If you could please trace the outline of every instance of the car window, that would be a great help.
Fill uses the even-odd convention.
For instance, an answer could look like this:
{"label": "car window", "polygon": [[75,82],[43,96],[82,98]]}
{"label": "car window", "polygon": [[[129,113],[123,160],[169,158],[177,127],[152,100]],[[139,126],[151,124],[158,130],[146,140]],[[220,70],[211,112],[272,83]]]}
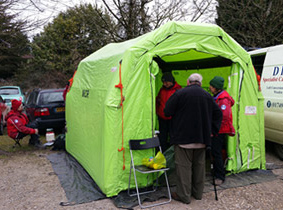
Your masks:
{"label": "car window", "polygon": [[48,104],[58,102],[62,102],[64,101],[63,96],[63,92],[44,92],[46,93],[41,93],[39,97],[38,104],[42,105],[43,104]]}
{"label": "car window", "polygon": [[15,95],[19,94],[19,89],[17,88],[1,88],[0,91],[0,95]]}
{"label": "car window", "polygon": [[32,98],[32,102],[30,103],[35,104],[37,103],[37,98],[39,94],[39,92],[34,92],[34,97]]}
{"label": "car window", "polygon": [[27,100],[27,104],[29,105],[30,104],[35,104],[35,99],[36,93],[34,92],[32,92],[29,96]]}

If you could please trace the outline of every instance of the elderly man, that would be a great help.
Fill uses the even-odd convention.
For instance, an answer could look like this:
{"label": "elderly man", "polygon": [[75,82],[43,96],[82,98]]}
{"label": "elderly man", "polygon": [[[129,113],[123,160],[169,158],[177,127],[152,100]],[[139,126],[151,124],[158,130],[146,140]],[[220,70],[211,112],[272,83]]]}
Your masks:
{"label": "elderly man", "polygon": [[174,93],[167,102],[164,111],[166,116],[172,116],[171,133],[171,143],[174,144],[175,156],[175,163],[177,178],[177,191],[172,193],[173,199],[181,201],[187,204],[191,203],[191,195],[198,200],[202,199],[205,179],[205,159],[206,147],[211,145],[211,136],[217,134],[221,125],[222,113],[220,109],[210,94],[201,88],[202,82],[202,75],[195,73],[190,76],[187,81],[188,86]]}

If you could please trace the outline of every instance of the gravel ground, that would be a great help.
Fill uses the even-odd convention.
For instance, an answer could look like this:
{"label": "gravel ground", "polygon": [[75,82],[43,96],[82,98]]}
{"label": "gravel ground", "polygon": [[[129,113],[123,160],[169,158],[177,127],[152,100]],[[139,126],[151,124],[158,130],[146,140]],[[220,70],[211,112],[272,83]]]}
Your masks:
{"label": "gravel ground", "polygon": [[[31,151],[13,153],[0,154],[0,172],[1,176],[0,189],[0,209],[5,209],[9,210],[14,209],[62,209],[66,210],[73,209],[79,210],[92,209],[117,209],[110,199],[105,199],[88,203],[71,206],[61,206],[59,202],[66,202],[67,200],[64,191],[59,182],[58,178],[54,172],[51,165],[46,156],[54,151],[47,150]],[[161,209],[165,210],[174,209],[211,209],[276,209],[283,209],[283,168],[272,170],[278,175],[278,179],[274,181],[251,185],[243,187],[234,188],[218,191],[218,201],[214,201],[214,192],[204,193],[202,201],[192,199],[191,204],[187,205],[181,203],[174,200],[169,204],[150,208],[153,209]],[[283,162],[273,155],[271,149],[267,147],[267,153],[266,158],[268,164],[280,165],[283,167]],[[133,209],[139,209],[138,206]]]}

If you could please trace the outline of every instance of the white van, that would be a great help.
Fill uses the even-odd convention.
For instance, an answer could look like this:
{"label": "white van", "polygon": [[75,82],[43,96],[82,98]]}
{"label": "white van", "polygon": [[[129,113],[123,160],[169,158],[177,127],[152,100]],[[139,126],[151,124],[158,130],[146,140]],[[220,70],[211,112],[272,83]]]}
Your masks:
{"label": "white van", "polygon": [[261,88],[264,99],[265,128],[265,139],[275,143],[275,150],[282,161],[283,159],[283,45],[276,45],[278,46],[269,47],[261,49],[255,50],[249,52],[252,58],[253,64],[257,72],[261,77]]}

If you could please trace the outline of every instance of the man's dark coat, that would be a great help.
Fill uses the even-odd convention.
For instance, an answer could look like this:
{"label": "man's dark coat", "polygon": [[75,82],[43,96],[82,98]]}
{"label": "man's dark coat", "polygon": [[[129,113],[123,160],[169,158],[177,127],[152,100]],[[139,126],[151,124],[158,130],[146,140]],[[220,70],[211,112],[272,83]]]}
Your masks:
{"label": "man's dark coat", "polygon": [[208,146],[212,145],[211,144],[211,134],[217,134],[219,130],[221,123],[222,117],[222,113],[219,107],[215,102],[213,98],[208,92],[204,90],[197,84],[193,84],[175,92],[169,99],[167,102],[164,110],[165,116],[172,116],[171,127],[171,144],[178,144],[202,143]]}

